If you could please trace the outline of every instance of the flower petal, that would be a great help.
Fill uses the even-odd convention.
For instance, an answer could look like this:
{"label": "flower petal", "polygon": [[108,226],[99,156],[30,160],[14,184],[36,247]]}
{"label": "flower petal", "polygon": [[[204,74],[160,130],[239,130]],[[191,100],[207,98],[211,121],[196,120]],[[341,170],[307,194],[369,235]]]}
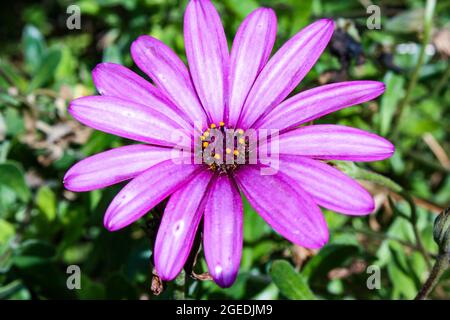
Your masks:
{"label": "flower petal", "polygon": [[172,280],[180,273],[189,255],[204,208],[204,199],[211,176],[210,172],[204,171],[200,173],[187,184],[172,195],[165,209],[157,235],[155,246],[155,266],[160,278],[167,281]]}
{"label": "flower petal", "polygon": [[250,127],[258,118],[275,107],[289,95],[292,90],[296,87],[316,62],[330,40],[334,27],[333,21],[329,19],[322,19],[306,27],[298,33],[281,47],[278,51],[269,61],[257,78],[248,96],[240,117],[239,126],[245,129]]}
{"label": "flower petal", "polygon": [[229,56],[226,36],[219,16],[212,3],[208,0],[191,0],[186,9],[184,19],[184,32],[186,53],[189,64],[190,72],[198,95],[204,107],[213,123],[217,123],[224,120],[224,113],[228,89]]}
{"label": "flower petal", "polygon": [[188,71],[185,65],[171,49],[162,42],[150,36],[144,35],[139,37],[132,43],[131,52],[133,59],[140,69],[146,73],[154,82],[161,91],[181,110],[190,117],[192,123],[200,121],[206,123],[206,115],[198,99]]}
{"label": "flower petal", "polygon": [[239,28],[235,37],[231,52],[230,75],[229,117],[228,122],[230,126],[236,125],[242,108],[250,90],[258,74],[266,64],[272,50],[275,41],[277,28],[277,21],[275,13],[272,9],[264,8],[259,8],[252,12],[243,22]]}
{"label": "flower petal", "polygon": [[109,206],[104,217],[104,225],[108,230],[113,231],[120,229],[128,225],[137,220],[145,214],[152,208],[183,185],[196,173],[199,167],[198,165],[193,165],[177,164],[170,160],[166,160],[150,168],[135,178],[124,187],[115,197]]}
{"label": "flower petal", "polygon": [[350,215],[365,215],[373,212],[374,208],[374,201],[371,195],[358,183],[340,171],[322,162],[304,157],[298,156],[290,156],[282,155],[280,158],[280,171],[292,178],[310,195],[317,204],[331,210]]}
{"label": "flower petal", "polygon": [[72,101],[69,107],[69,111],[72,116],[79,121],[84,124],[95,129],[126,138],[138,141],[165,146],[182,145],[190,143],[187,132],[175,121],[169,118],[153,108],[115,97],[99,96],[89,96],[76,99]]}
{"label": "flower petal", "polygon": [[95,86],[101,95],[116,97],[121,99],[135,102],[139,104],[149,106],[174,120],[185,128],[190,128],[193,126],[186,121],[187,116],[170,101],[155,87],[150,83],[132,71],[122,65],[111,63],[101,63],[96,66],[92,73]]}
{"label": "flower petal", "polygon": [[279,146],[280,154],[287,154],[298,155],[329,160],[366,161],[374,161],[383,160],[392,156],[395,148],[390,142],[383,138],[374,134],[354,128],[338,125],[312,125],[290,131],[279,136]]}
{"label": "flower petal", "polygon": [[155,146],[145,145],[130,145],[109,150],[92,156],[82,160],[70,168],[65,175],[64,182],[66,189],[77,192],[88,191],[102,188],[133,178],[152,166],[162,161],[171,159],[172,155],[172,149]]}
{"label": "flower petal", "polygon": [[264,117],[259,119],[255,125],[256,128],[278,129],[281,131],[290,129],[301,124],[311,121],[338,110],[372,100],[382,94],[385,90],[385,86],[382,82],[372,81],[350,81],[331,84],[322,86],[302,92],[287,100],[276,107]]}
{"label": "flower petal", "polygon": [[320,210],[307,193],[303,191],[289,178],[279,172],[275,175],[262,175],[257,166],[247,166],[237,172],[235,178],[240,188],[252,206],[274,230],[293,243],[309,248],[321,248],[328,240],[328,229],[324,218]]}
{"label": "flower petal", "polygon": [[222,287],[230,287],[235,281],[239,268],[241,258],[243,242],[243,216],[242,199],[235,185],[226,174],[218,177],[212,186],[206,203],[204,221],[204,234],[203,239],[205,256],[209,271],[216,283]]}

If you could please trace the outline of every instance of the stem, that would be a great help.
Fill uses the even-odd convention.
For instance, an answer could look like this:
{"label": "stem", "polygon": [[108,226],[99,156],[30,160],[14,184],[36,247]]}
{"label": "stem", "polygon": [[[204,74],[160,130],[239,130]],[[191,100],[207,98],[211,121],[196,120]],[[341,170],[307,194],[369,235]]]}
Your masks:
{"label": "stem", "polygon": [[418,246],[419,250],[423,256],[429,271],[431,268],[431,262],[430,257],[424,246],[420,236],[420,233],[417,227],[417,214],[415,204],[412,198],[405,192],[400,193],[403,197],[408,203],[410,207],[411,212],[409,220],[412,226],[414,235],[416,240],[417,248]]}
{"label": "stem", "polygon": [[352,232],[362,234],[364,235],[382,240],[388,240],[395,241],[404,246],[409,248],[414,251],[421,252],[421,249],[415,244],[402,239],[385,234],[381,233],[378,233],[374,231],[365,229],[358,229],[345,227],[341,227],[334,230],[333,231],[346,233],[347,232]]}
{"label": "stem", "polygon": [[403,100],[399,103],[398,109],[397,116],[395,120],[393,135],[394,139],[398,135],[400,126],[400,122],[402,121],[406,106],[407,106],[411,98],[413,92],[418,80],[420,71],[425,59],[426,49],[431,37],[432,21],[436,3],[436,0],[427,0],[424,18],[424,28],[422,38],[421,46],[417,63],[413,72]]}
{"label": "stem", "polygon": [[440,278],[445,271],[449,268],[450,260],[450,253],[444,253],[439,255],[428,278],[423,286],[415,298],[415,300],[423,300],[427,298],[427,297],[433,290],[438,283]]}

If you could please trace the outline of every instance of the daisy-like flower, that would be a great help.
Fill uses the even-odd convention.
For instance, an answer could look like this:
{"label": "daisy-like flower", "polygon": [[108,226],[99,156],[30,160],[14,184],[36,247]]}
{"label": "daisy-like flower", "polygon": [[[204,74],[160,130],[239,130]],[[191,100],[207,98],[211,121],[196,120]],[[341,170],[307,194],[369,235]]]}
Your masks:
{"label": "daisy-like flower", "polygon": [[[353,81],[331,84],[304,91],[285,100],[316,62],[332,36],[334,25],[330,19],[320,20],[307,26],[288,41],[270,58],[276,35],[277,21],[273,10],[265,8],[257,9],[245,19],[237,32],[230,53],[219,15],[209,0],[191,0],[186,9],[184,20],[184,37],[189,70],[170,48],[155,38],[145,35],[134,41],[130,49],[134,62],[152,80],[153,84],[123,66],[110,63],[99,64],[93,71],[93,80],[101,96],[82,97],[71,102],[68,112],[80,122],[95,129],[143,143],[116,148],[85,159],[74,165],[65,175],[64,182],[66,188],[73,191],[89,191],[132,179],[117,195],[107,209],[104,220],[107,229],[113,231],[127,226],[144,215],[162,200],[170,196],[157,235],[154,251],[155,267],[162,280],[173,280],[182,269],[191,249],[199,224],[203,218],[203,248],[209,271],[217,284],[223,287],[232,285],[238,272],[243,244],[243,209],[240,191],[271,227],[291,242],[309,248],[320,248],[328,241],[328,230],[319,206],[348,215],[364,215],[373,212],[374,204],[372,196],[355,181],[324,162],[328,160],[373,161],[386,159],[394,153],[394,147],[390,142],[374,134],[341,125],[302,125],[332,112],[373,99],[384,92],[384,84],[374,81]],[[278,172],[268,175],[261,174],[262,163],[249,164],[247,150],[243,152],[236,145],[247,146],[246,132],[261,129],[278,130]],[[173,160],[173,147],[182,145],[187,148],[201,143],[201,152],[207,151],[213,131],[226,135],[231,132],[237,135],[237,142],[220,153],[211,154],[213,161],[187,164]],[[199,122],[204,124],[197,136],[195,124]],[[218,162],[231,156],[232,162]]]}

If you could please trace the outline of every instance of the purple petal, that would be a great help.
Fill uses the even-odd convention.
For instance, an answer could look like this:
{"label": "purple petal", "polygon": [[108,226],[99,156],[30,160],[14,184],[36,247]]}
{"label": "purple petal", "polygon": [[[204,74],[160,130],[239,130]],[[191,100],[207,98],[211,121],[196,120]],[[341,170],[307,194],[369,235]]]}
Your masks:
{"label": "purple petal", "polygon": [[172,155],[172,149],[146,145],[130,145],[106,151],[87,158],[77,163],[69,169],[64,178],[64,184],[67,189],[78,192],[89,191],[102,188],[133,178],[152,166],[162,161],[171,159]]}
{"label": "purple petal", "polygon": [[313,89],[302,92],[285,101],[276,107],[264,117],[259,119],[254,127],[271,129],[288,130],[303,123],[311,121],[338,110],[372,100],[382,94],[386,88],[383,83],[375,81],[349,81],[321,86]]}
{"label": "purple petal", "polygon": [[373,212],[374,208],[374,201],[371,195],[358,183],[340,171],[326,164],[319,161],[299,156],[284,156],[280,156],[280,171],[297,181],[301,188],[309,194],[317,204],[331,210],[350,215],[365,215]]}
{"label": "purple petal", "polygon": [[72,116],[79,121],[84,124],[95,129],[126,138],[138,141],[165,146],[184,145],[189,141],[188,134],[178,123],[152,108],[133,102],[114,97],[100,96],[89,96],[76,99],[72,101],[69,107],[69,111]]}
{"label": "purple petal", "polygon": [[181,110],[190,117],[192,123],[199,121],[206,123],[206,115],[198,99],[188,71],[185,65],[171,49],[162,42],[150,36],[143,35],[139,37],[132,43],[131,52],[133,59],[140,69],[146,73],[154,82],[161,91]]}
{"label": "purple petal", "polygon": [[204,234],[203,238],[205,256],[209,271],[216,283],[222,287],[230,287],[235,281],[239,268],[242,251],[243,241],[243,214],[242,201],[239,192],[234,184],[226,174],[218,177],[211,188],[208,199],[206,203],[204,221]]}
{"label": "purple petal", "polygon": [[244,21],[239,28],[235,37],[231,53],[230,74],[229,118],[228,123],[232,126],[236,125],[242,108],[250,90],[258,74],[266,64],[272,50],[275,41],[277,28],[277,20],[273,9],[261,8],[252,12]]}
{"label": "purple petal", "polygon": [[355,128],[338,125],[312,125],[290,131],[279,136],[279,144],[280,154],[286,154],[297,155],[329,160],[366,161],[374,161],[383,160],[392,156],[395,148],[390,142],[383,138],[374,134],[361,130]]}
{"label": "purple petal", "polygon": [[279,173],[275,175],[261,175],[258,166],[247,166],[237,172],[236,179],[240,188],[252,206],[274,230],[293,243],[309,248],[321,248],[328,240],[328,229],[324,218],[320,210],[307,193],[303,191],[289,178]]}
{"label": "purple petal", "polygon": [[156,88],[150,83],[132,71],[125,67],[114,63],[101,63],[96,66],[92,73],[95,86],[101,95],[116,97],[121,99],[135,102],[139,104],[149,106],[174,120],[185,128],[190,128],[193,126],[186,121],[186,115],[171,102]]}
{"label": "purple petal", "polygon": [[330,40],[334,27],[333,21],[328,19],[322,19],[306,27],[298,33],[284,45],[278,51],[269,61],[259,75],[248,96],[241,115],[239,126],[243,128],[248,128],[261,116],[275,107],[289,95],[292,91],[300,82],[316,62]]}
{"label": "purple petal", "polygon": [[171,197],[164,212],[155,243],[155,266],[160,278],[167,281],[172,280],[180,273],[189,255],[204,208],[204,199],[211,176],[211,172],[203,171],[182,188],[175,192]]}
{"label": "purple petal", "polygon": [[177,164],[170,160],[166,160],[150,168],[135,178],[124,187],[115,197],[109,206],[104,217],[104,225],[108,230],[113,231],[120,229],[132,223],[140,218],[156,205],[186,183],[199,169],[199,165],[193,165]]}
{"label": "purple petal", "polygon": [[228,88],[229,57],[227,41],[223,27],[219,16],[212,3],[208,0],[191,0],[186,9],[184,19],[184,33],[186,53],[189,64],[190,72],[198,95],[204,107],[213,123],[217,123],[224,120],[224,110],[225,110]]}

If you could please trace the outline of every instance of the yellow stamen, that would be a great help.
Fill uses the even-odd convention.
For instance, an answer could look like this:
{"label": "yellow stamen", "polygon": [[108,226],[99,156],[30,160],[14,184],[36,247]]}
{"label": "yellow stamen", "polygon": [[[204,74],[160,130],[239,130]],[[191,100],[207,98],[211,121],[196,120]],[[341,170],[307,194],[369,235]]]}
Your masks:
{"label": "yellow stamen", "polygon": [[210,125],[211,129],[212,129],[216,128],[216,124],[213,123]]}
{"label": "yellow stamen", "polygon": [[207,131],[206,130],[203,134],[204,137],[208,137],[209,136],[209,132]]}
{"label": "yellow stamen", "polygon": [[219,126],[223,127],[225,124],[222,120],[220,123],[219,121]]}
{"label": "yellow stamen", "polygon": [[239,144],[244,144],[245,143],[245,139],[243,138],[239,138],[238,140]]}
{"label": "yellow stamen", "polygon": [[238,133],[241,135],[244,134],[244,130],[242,129],[238,129]]}
{"label": "yellow stamen", "polygon": [[234,150],[233,154],[236,156],[240,155],[239,154],[239,151],[238,150]]}
{"label": "yellow stamen", "polygon": [[209,143],[207,142],[203,142],[203,146],[204,148],[208,147]]}
{"label": "yellow stamen", "polygon": [[215,159],[219,160],[221,158],[220,154],[215,154],[214,157]]}
{"label": "yellow stamen", "polygon": [[205,136],[202,136],[200,137],[203,142],[206,138],[205,137]]}
{"label": "yellow stamen", "polygon": [[226,148],[226,153],[229,154],[231,153],[231,149],[230,148]]}

